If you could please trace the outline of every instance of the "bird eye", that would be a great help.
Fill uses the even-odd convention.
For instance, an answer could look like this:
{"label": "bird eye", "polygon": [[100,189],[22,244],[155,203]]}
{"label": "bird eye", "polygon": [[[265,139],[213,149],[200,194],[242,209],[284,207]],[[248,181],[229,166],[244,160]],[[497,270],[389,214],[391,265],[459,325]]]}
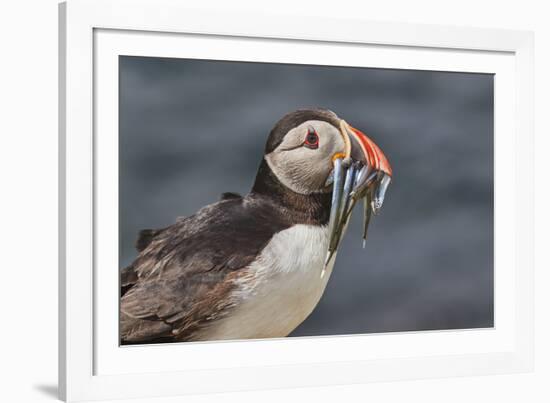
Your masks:
{"label": "bird eye", "polygon": [[311,127],[310,127],[307,134],[303,145],[311,149],[317,149],[319,145],[319,137],[315,130]]}

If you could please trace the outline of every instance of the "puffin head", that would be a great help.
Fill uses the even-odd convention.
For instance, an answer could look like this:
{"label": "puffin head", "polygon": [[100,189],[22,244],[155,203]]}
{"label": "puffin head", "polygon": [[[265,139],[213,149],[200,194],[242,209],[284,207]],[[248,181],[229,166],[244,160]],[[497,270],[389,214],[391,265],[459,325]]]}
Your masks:
{"label": "puffin head", "polygon": [[271,131],[266,144],[264,157],[271,170],[280,182],[293,191],[300,194],[325,193],[332,191],[334,164],[339,158],[346,165],[352,164],[357,168],[370,166],[373,171],[383,171],[391,177],[391,168],[386,158],[382,152],[365,134],[350,126],[333,112],[326,109],[299,110],[289,113],[279,120]]}
{"label": "puffin head", "polygon": [[331,236],[331,245],[328,252],[337,248],[341,234],[357,201],[365,199],[365,225],[364,238],[366,238],[366,229],[371,212],[376,214],[382,206],[385,194],[392,177],[392,170],[387,158],[379,147],[364,133],[350,125],[331,111],[326,109],[305,109],[288,113],[277,122],[269,134],[264,153],[264,161],[278,181],[291,192],[302,195],[331,194],[330,218],[329,225]]}

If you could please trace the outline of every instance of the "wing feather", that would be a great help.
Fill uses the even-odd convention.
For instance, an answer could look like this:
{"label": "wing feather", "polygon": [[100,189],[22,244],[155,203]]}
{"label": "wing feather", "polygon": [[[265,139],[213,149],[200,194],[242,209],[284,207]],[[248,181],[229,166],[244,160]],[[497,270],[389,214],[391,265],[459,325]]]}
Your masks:
{"label": "wing feather", "polygon": [[121,292],[121,343],[195,340],[199,331],[213,321],[227,314],[238,302],[232,295],[243,269],[252,262],[275,233],[287,228],[290,224],[285,216],[264,200],[259,200],[250,197],[242,198],[231,197],[205,207],[192,216],[180,219],[173,225],[155,233],[130,267],[121,273],[121,285],[125,292]]}

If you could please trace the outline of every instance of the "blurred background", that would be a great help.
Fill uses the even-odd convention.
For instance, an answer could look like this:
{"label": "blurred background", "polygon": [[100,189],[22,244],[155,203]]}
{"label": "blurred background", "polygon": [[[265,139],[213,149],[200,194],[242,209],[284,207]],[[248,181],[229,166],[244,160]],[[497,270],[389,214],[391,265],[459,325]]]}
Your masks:
{"label": "blurred background", "polygon": [[135,57],[122,56],[120,60],[120,206],[120,266],[124,267],[136,257],[134,243],[139,229],[164,227],[174,222],[176,217],[190,215],[204,205],[217,201],[222,192],[231,191],[246,194],[252,186],[268,133],[277,120],[286,113],[299,108],[322,107],[329,108],[371,137],[382,148],[392,164],[394,176],[381,214],[372,220],[366,250],[361,248],[361,215],[357,210],[340,248],[335,268],[323,297],[311,316],[292,333],[296,336],[493,327],[493,76],[485,74],[314,66]]}

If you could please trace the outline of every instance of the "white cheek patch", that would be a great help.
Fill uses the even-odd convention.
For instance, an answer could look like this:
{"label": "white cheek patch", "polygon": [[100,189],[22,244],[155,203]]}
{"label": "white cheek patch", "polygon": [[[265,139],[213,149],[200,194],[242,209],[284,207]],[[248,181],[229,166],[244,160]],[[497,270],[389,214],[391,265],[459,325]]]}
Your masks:
{"label": "white cheek patch", "polygon": [[314,193],[317,189],[312,186],[312,182],[315,182],[315,177],[318,173],[312,169],[313,164],[311,158],[304,157],[300,158],[297,156],[298,152],[293,152],[295,158],[288,158],[284,155],[279,155],[272,153],[266,156],[265,158],[270,168],[282,184],[297,193],[304,194]]}
{"label": "white cheek patch", "polygon": [[[284,185],[295,192],[302,194],[310,194],[324,191],[324,184],[332,168],[332,156],[344,148],[344,143],[337,128],[324,121],[308,121],[289,131],[279,146],[272,152],[265,156],[266,161],[273,172]],[[319,146],[316,150],[302,146],[309,127],[313,127],[319,137]]]}

